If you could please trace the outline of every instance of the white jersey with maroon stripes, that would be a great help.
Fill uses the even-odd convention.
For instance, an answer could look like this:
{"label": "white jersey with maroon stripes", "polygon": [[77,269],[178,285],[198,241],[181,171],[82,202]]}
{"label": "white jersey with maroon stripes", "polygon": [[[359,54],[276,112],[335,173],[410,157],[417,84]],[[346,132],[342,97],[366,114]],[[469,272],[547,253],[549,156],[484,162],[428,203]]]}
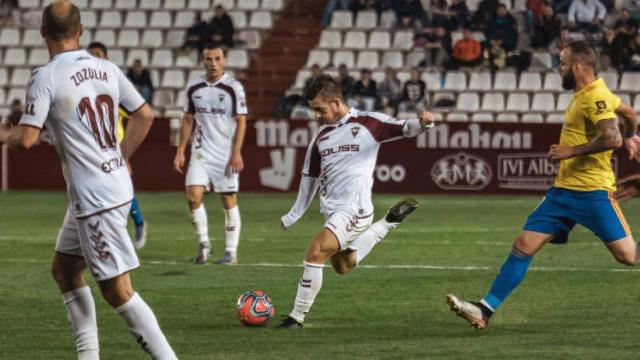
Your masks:
{"label": "white jersey with maroon stripes", "polygon": [[112,63],[92,56],[84,50],[75,50],[58,54],[47,64],[34,70],[31,79],[28,83],[25,110],[19,124],[41,128],[45,126],[51,132],[55,146],[61,160],[63,173],[67,184],[71,212],[77,217],[86,217],[104,210],[120,206],[130,202],[133,196],[131,179],[117,139],[118,106],[123,106],[127,111],[134,112],[144,105],[145,101],[118,67]]}
{"label": "white jersey with maroon stripes", "polygon": [[183,112],[194,115],[195,122],[192,135],[191,156],[191,161],[198,161],[207,166],[225,167],[230,159],[236,127],[235,116],[240,115],[248,114],[244,89],[240,82],[224,73],[219,80],[213,83],[209,83],[204,75],[192,80],[188,83],[186,91],[187,101]]}

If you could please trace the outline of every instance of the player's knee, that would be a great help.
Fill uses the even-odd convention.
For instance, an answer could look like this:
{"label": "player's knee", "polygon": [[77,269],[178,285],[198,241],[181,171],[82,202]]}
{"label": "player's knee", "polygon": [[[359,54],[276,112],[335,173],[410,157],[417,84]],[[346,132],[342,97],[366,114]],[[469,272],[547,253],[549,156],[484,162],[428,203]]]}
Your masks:
{"label": "player's knee", "polygon": [[191,195],[187,195],[187,199],[189,208],[192,210],[194,210],[200,207],[201,203],[201,199],[196,196]]}
{"label": "player's knee", "polygon": [[53,278],[62,288],[66,288],[71,289],[76,288],[82,285],[82,280],[81,276],[82,272],[82,268],[76,270],[72,268],[67,267],[62,263],[58,261],[54,261],[51,268],[51,273]]}
{"label": "player's knee", "polygon": [[341,275],[345,275],[349,273],[353,268],[354,267],[349,265],[343,262],[339,262],[339,263],[332,262],[332,266],[336,273]]}
{"label": "player's knee", "polygon": [[103,297],[113,308],[117,308],[123,305],[129,301],[134,293],[133,289],[129,288],[117,288],[101,287],[101,292]]}
{"label": "player's knee", "polygon": [[632,254],[624,253],[622,254],[616,254],[615,257],[617,261],[621,264],[629,266],[635,266],[637,265],[636,258],[635,254]]}

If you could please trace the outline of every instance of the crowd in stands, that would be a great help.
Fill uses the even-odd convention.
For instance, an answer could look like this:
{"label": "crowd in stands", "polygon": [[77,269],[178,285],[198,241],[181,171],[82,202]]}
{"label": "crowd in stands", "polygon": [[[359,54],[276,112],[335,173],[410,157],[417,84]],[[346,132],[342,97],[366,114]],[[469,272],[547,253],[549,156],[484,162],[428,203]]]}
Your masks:
{"label": "crowd in stands", "polygon": [[214,43],[221,44],[228,48],[233,48],[235,44],[234,39],[235,30],[233,22],[231,18],[227,13],[223,6],[217,5],[215,8],[215,14],[207,21],[203,20],[201,13],[197,13],[194,20],[194,25],[188,29],[185,35],[185,43],[183,48],[189,48],[197,50],[199,55],[204,46],[210,43]]}

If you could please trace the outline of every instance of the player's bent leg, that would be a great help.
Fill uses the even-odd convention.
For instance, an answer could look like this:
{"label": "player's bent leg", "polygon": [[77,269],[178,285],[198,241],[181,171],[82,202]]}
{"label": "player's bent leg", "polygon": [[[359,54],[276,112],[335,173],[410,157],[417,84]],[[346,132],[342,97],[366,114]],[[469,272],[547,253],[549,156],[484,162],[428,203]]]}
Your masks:
{"label": "player's bent leg", "polygon": [[225,251],[222,257],[217,262],[218,264],[229,265],[233,265],[237,264],[237,254],[239,243],[241,224],[241,220],[239,208],[237,204],[237,193],[221,193],[221,198],[225,220]]}
{"label": "player's bent leg", "polygon": [[627,237],[617,240],[605,243],[607,247],[617,261],[622,264],[630,266],[635,266],[639,264],[640,260],[640,244],[635,242],[632,236],[627,236]]}
{"label": "player's bent leg", "polygon": [[83,275],[83,272],[86,267],[85,259],[81,256],[69,255],[57,252],[56,252],[53,257],[51,272],[54,279],[58,285],[59,289],[63,293],[86,286]]}
{"label": "player's bent leg", "polygon": [[343,275],[347,274],[356,267],[357,263],[357,255],[355,250],[347,249],[334,255],[330,258],[332,266],[336,273]]}
{"label": "player's bent leg", "polygon": [[202,203],[202,199],[205,191],[205,186],[201,185],[196,185],[194,186],[187,186],[186,190],[186,194],[191,217],[196,233],[198,237],[199,245],[198,251],[194,261],[197,264],[203,264],[207,262],[211,252],[211,247],[208,235],[208,220],[206,210]]}
{"label": "player's bent leg", "polygon": [[139,345],[154,359],[173,360],[177,358],[161,329],[157,320],[152,310],[140,296],[133,290],[129,273],[125,273],[107,280],[98,281],[99,286],[105,299],[125,321],[129,330],[134,336]]}

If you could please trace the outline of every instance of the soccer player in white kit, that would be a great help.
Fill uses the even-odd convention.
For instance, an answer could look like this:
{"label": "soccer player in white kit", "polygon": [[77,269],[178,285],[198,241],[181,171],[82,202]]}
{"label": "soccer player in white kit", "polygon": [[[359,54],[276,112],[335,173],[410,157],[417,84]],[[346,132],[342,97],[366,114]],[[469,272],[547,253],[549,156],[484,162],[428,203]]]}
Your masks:
{"label": "soccer player in white kit", "polygon": [[[34,145],[43,126],[50,132],[61,161],[63,173],[67,183],[69,203],[66,215],[58,236],[52,268],[52,274],[61,292],[76,345],[79,360],[99,359],[99,345],[94,300],[82,274],[87,265],[98,284],[104,298],[124,320],[140,346],[155,359],[178,359],[165,337],[151,309],[132,287],[129,271],[139,267],[139,262],[127,231],[127,216],[133,194],[131,181],[126,166],[127,160],[144,139],[152,123],[154,113],[116,65],[94,57],[84,50],[79,50],[79,39],[83,31],[78,8],[65,0],[49,4],[43,11],[41,32],[49,50],[52,61],[34,70],[27,86],[26,109],[18,126],[10,129],[0,128],[0,142],[26,149]],[[119,104],[132,111],[131,128],[120,145],[116,140],[115,127]]]}
{"label": "soccer player in white kit", "polygon": [[292,329],[301,329],[305,318],[322,286],[323,268],[326,261],[330,260],[335,271],[340,274],[346,274],[356,267],[382,239],[418,206],[414,199],[405,199],[393,206],[382,219],[372,224],[373,216],[373,205],[371,199],[371,190],[373,183],[373,175],[380,143],[389,141],[417,136],[433,125],[433,115],[428,112],[422,112],[419,119],[397,120],[380,113],[362,111],[348,107],[344,100],[340,86],[330,75],[323,75],[313,81],[304,95],[318,119],[324,122],[314,133],[307,151],[297,198],[291,210],[281,218],[281,226],[286,229],[299,220],[308,208],[316,193],[319,194],[321,211],[325,217],[324,227],[313,239],[304,260],[304,270],[299,283],[293,309],[278,327]]}
{"label": "soccer player in white kit", "polygon": [[247,109],[244,88],[240,83],[223,71],[226,63],[225,51],[219,45],[210,45],[203,48],[202,57],[205,74],[189,82],[186,91],[187,100],[182,121],[180,143],[177,149],[174,164],[176,171],[183,173],[186,147],[191,137],[191,155],[186,176],[186,194],[191,216],[199,241],[199,248],[195,260],[196,265],[206,263],[211,253],[211,247],[208,232],[208,222],[207,215],[202,199],[206,190],[220,193],[225,217],[225,253],[216,263],[228,265],[236,265],[241,222],[239,209],[237,205],[237,193],[239,189],[239,174],[244,167],[241,151],[245,133]]}

